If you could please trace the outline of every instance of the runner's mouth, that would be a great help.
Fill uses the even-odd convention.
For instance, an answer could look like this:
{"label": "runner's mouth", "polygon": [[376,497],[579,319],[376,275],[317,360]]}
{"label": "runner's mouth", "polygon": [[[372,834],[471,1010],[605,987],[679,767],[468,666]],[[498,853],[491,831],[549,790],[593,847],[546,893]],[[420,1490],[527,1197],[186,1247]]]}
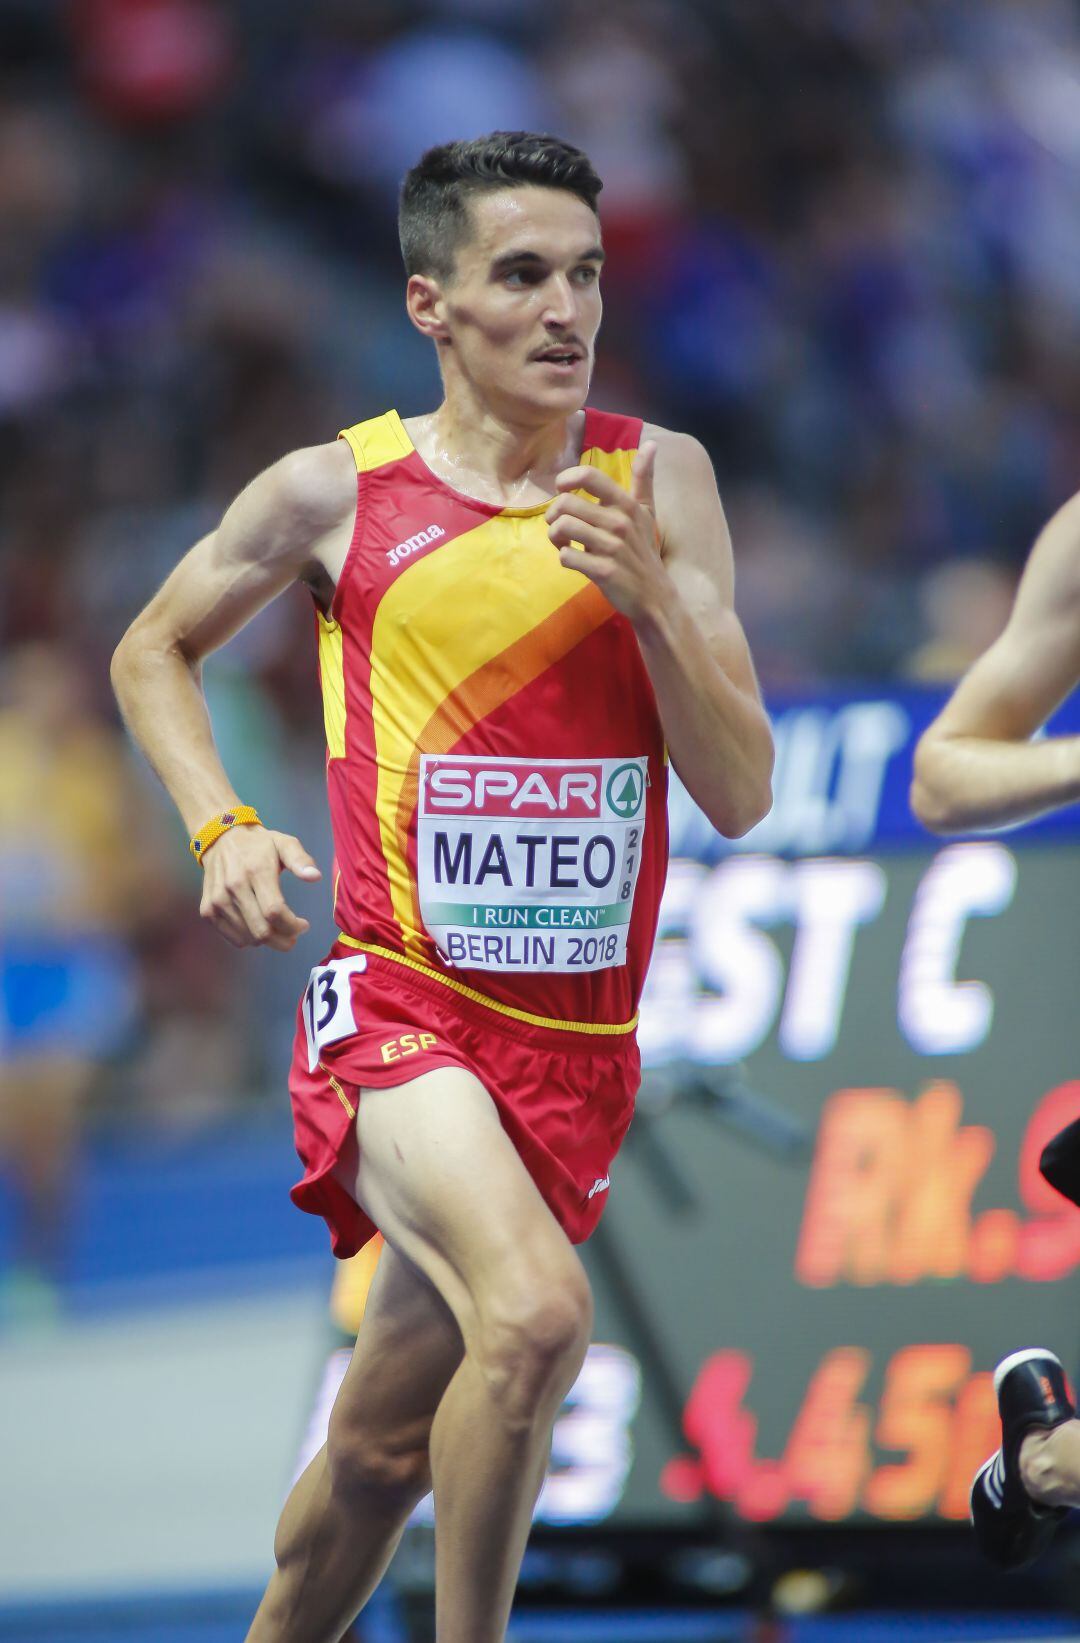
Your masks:
{"label": "runner's mouth", "polygon": [[572,370],[584,361],[585,356],[582,350],[571,347],[564,348],[551,348],[533,356],[531,362],[566,371]]}

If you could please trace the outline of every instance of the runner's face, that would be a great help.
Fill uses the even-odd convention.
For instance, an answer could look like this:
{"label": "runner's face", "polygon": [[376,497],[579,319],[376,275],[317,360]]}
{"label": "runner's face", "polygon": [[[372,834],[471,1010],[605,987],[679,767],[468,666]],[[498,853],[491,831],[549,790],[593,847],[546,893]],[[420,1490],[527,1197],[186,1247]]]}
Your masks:
{"label": "runner's face", "polygon": [[453,278],[442,288],[448,342],[459,368],[489,404],[508,406],[516,416],[539,420],[571,414],[586,403],[602,306],[598,281],[603,258],[597,217],[585,203],[564,190],[524,187],[473,196],[468,203],[472,234],[457,253]]}

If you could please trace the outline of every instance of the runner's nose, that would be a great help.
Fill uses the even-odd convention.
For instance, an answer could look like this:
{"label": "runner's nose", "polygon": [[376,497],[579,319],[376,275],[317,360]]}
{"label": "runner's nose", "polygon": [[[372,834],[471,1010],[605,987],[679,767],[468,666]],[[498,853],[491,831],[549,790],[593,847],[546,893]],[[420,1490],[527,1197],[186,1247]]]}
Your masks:
{"label": "runner's nose", "polygon": [[551,330],[567,331],[572,328],[576,313],[575,296],[568,277],[555,275],[548,284],[547,303],[544,316],[544,323]]}

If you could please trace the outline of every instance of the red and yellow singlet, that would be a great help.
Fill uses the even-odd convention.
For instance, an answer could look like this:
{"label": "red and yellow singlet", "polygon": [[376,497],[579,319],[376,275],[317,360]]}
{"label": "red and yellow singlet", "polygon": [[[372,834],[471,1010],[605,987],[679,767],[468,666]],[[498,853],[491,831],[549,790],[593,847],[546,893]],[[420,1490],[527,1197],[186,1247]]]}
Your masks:
{"label": "red and yellow singlet", "polygon": [[[606,1034],[631,1031],[655,933],[667,855],[665,751],[655,699],[631,625],[585,577],[563,567],[546,533],[545,504],[521,509],[484,504],[454,490],[426,467],[394,411],[344,431],[358,469],[354,534],[329,615],[318,614],[320,668],[328,752],[328,786],[335,845],[335,915],[346,947],[404,967],[522,1024]],[[588,410],[581,460],[628,485],[641,422]]]}

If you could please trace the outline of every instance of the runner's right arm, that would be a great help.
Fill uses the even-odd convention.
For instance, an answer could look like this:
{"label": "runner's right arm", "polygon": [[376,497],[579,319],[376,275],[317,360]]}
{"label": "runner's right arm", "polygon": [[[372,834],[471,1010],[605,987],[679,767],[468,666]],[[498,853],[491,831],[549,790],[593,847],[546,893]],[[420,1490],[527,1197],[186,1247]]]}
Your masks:
{"label": "runner's right arm", "polygon": [[916,816],[931,830],[944,833],[1005,826],[1080,799],[1080,736],[1031,739],[1059,704],[1080,682],[1080,493],[1065,504],[1040,534],[1021,579],[1014,608],[1004,633],[970,669],[937,719],[927,729],[916,748],[911,803]]}
{"label": "runner's right arm", "polygon": [[[348,448],[337,443],[292,452],[252,481],[226,511],[218,528],[191,549],[124,635],[112,659],[112,681],[128,729],[160,777],[192,835],[215,814],[241,804],[216,750],[201,681],[201,663],[291,583],[301,578],[334,584],[351,534],[356,500],[355,466]],[[205,855],[201,913],[236,946],[263,945],[286,951],[309,926],[286,906],[278,881],[283,867],[308,880],[320,877],[318,868],[296,838],[256,826],[238,826],[225,833]]]}

